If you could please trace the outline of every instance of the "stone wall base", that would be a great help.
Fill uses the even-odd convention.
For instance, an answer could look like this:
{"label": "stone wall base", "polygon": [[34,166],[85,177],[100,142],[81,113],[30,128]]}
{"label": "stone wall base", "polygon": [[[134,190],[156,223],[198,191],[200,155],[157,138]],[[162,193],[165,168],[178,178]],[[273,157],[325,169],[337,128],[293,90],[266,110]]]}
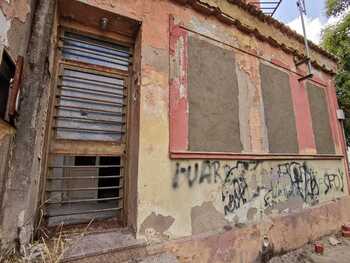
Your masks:
{"label": "stone wall base", "polygon": [[169,241],[159,244],[152,244],[145,247],[126,249],[122,251],[112,251],[107,254],[101,254],[76,260],[73,262],[124,262],[128,260],[138,260],[138,256],[143,257],[151,255],[160,254],[166,252],[175,256],[179,262],[217,263],[230,262],[248,263],[255,262],[261,262],[261,254],[263,241],[264,237],[267,237],[273,251],[273,255],[278,255],[301,247],[310,241],[315,240],[323,236],[339,231],[342,224],[350,221],[350,197],[346,196],[330,202],[311,208],[306,209],[300,212],[286,215],[280,215],[267,217],[264,221],[255,224],[237,227],[220,231],[207,233],[180,239]]}

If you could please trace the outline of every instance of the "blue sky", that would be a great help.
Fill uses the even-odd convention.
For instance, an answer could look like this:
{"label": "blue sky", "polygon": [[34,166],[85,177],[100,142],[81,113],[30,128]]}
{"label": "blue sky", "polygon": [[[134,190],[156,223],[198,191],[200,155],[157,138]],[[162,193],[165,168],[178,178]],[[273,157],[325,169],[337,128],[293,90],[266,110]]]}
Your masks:
{"label": "blue sky", "polygon": [[[321,39],[322,31],[326,26],[332,24],[336,23],[340,19],[335,17],[329,18],[326,16],[325,7],[326,0],[305,0],[306,7],[307,11],[307,15],[305,18],[307,37],[312,41],[317,44],[319,44]],[[299,11],[296,4],[296,0],[282,0],[281,4],[274,16],[277,19],[283,22],[302,35],[302,29]]]}
{"label": "blue sky", "polygon": [[[282,0],[281,4],[274,17],[281,21],[285,23],[288,23],[295,19],[295,18],[299,16],[299,12],[296,5],[296,0]],[[305,2],[307,10],[308,17],[315,18],[320,18],[323,23],[327,21],[327,18],[325,14],[325,0],[305,0]]]}

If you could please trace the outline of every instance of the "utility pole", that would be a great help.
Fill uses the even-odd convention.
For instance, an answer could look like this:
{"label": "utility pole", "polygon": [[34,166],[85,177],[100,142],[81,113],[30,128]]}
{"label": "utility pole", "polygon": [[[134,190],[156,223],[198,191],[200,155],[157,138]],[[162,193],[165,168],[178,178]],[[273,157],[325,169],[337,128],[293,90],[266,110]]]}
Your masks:
{"label": "utility pole", "polygon": [[296,62],[296,66],[298,66],[304,63],[306,63],[308,68],[308,74],[305,76],[299,79],[299,81],[303,81],[304,80],[312,77],[313,76],[312,72],[311,61],[310,52],[308,43],[306,31],[304,17],[307,13],[306,12],[305,0],[297,0],[297,3],[296,3],[299,10],[301,19],[305,45],[306,59],[302,60],[303,61]]}

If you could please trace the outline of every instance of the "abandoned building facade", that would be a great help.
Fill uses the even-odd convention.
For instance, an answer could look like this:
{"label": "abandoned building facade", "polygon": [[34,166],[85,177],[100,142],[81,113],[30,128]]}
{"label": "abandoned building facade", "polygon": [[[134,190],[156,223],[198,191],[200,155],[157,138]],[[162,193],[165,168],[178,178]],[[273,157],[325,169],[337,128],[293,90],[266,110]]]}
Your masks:
{"label": "abandoned building facade", "polygon": [[263,237],[268,238],[276,251],[288,251],[334,230],[350,218],[350,201],[348,197],[348,169],[342,124],[340,120],[333,77],[337,69],[336,58],[310,42],[310,57],[313,75],[306,79],[307,65],[297,61],[305,60],[305,49],[303,37],[259,10],[259,4],[249,4],[242,0],[67,0],[51,1],[32,0],[0,1],[0,52],[1,56],[0,89],[0,238],[2,246],[29,243],[40,223],[49,226],[106,222],[112,228],[130,228],[137,239],[147,240],[150,244],[166,242],[165,248],[180,257],[194,257],[196,262],[226,262],[225,257],[251,263],[258,257]]}

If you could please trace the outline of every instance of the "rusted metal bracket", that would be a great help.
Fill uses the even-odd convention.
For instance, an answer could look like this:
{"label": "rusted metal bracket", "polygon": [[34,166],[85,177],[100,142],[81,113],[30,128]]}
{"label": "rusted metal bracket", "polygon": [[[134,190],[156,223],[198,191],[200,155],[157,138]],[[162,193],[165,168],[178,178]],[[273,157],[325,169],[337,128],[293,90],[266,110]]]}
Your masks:
{"label": "rusted metal bracket", "polygon": [[302,81],[313,77],[313,74],[311,73],[298,79],[299,83],[300,82]]}
{"label": "rusted metal bracket", "polygon": [[266,15],[268,15],[272,17],[275,13],[279,7],[282,1],[283,0],[269,0],[267,1],[262,1],[250,2],[250,4],[252,4],[256,6]]}

